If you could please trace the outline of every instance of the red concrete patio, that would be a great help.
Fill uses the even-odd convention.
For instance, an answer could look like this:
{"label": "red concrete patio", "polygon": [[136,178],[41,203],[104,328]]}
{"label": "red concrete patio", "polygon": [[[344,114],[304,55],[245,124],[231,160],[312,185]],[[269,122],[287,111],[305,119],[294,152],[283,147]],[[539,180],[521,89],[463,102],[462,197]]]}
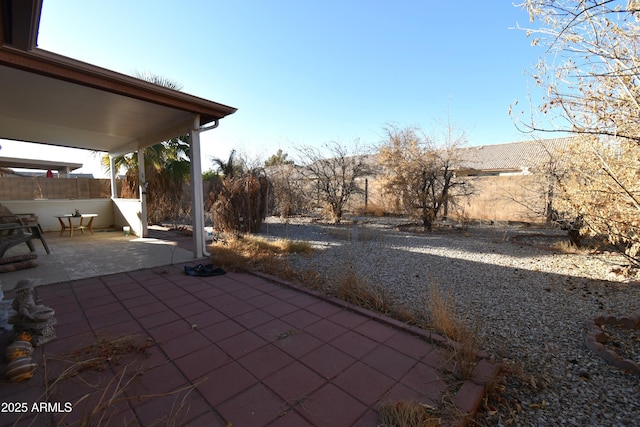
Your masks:
{"label": "red concrete patio", "polygon": [[[77,425],[82,420],[104,425],[149,425],[156,422],[195,426],[378,426],[378,408],[383,401],[412,400],[435,406],[444,401],[458,414],[453,424],[464,423],[464,414],[474,411],[482,398],[486,383],[494,374],[494,368],[483,359],[471,379],[447,387],[453,362],[440,344],[441,337],[306,291],[256,275],[230,272],[224,276],[194,277],[184,274],[183,264],[117,274],[37,287],[37,295],[43,304],[56,309],[57,338],[37,348],[33,358],[39,363],[35,378],[22,383],[0,383],[0,402],[27,403],[26,413],[1,413],[0,425]],[[111,365],[72,365],[69,361],[77,350],[102,339],[120,339],[134,336],[145,348],[120,357],[114,354]],[[33,402],[61,403],[54,411],[33,412]],[[71,412],[56,412],[71,402]],[[5,333],[3,346],[9,340]]]}

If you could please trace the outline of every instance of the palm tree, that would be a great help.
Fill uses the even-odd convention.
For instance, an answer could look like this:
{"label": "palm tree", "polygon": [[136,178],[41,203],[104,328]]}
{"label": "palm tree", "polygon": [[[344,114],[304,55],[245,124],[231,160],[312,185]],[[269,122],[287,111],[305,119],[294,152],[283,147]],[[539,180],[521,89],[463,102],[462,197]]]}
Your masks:
{"label": "palm tree", "polygon": [[[189,135],[185,135],[153,145],[144,149],[145,162],[146,168],[145,172],[152,172],[150,169],[162,170],[173,180],[181,182],[188,179],[190,171],[189,157],[190,139]],[[136,77],[154,84],[174,90],[179,90],[183,87],[178,83],[165,77],[146,72],[134,71]],[[137,173],[138,165],[138,153],[135,152],[114,157],[114,165],[117,172],[123,169],[127,171],[135,170]],[[102,160],[103,166],[108,173],[110,170],[110,162],[108,156],[104,156]]]}
{"label": "palm tree", "polygon": [[[153,145],[144,149],[145,163],[145,172],[153,173],[153,170],[162,171],[175,181],[183,181],[189,179],[190,167],[189,153],[190,154],[189,135],[185,135]],[[134,170],[137,175],[138,167],[138,151],[133,153],[125,154],[114,157],[114,167],[116,171],[125,170],[128,172]],[[110,170],[110,161],[108,156],[104,156],[102,159],[103,166],[108,173]]]}
{"label": "palm tree", "polygon": [[[179,137],[164,141],[144,149],[145,176],[148,184],[148,215],[151,222],[161,220],[179,214],[178,205],[182,196],[183,184],[188,181],[190,174],[190,135],[184,135]],[[117,156],[113,159],[115,171],[126,170],[126,181],[122,192],[124,197],[138,197],[139,180],[138,165],[138,152]],[[136,77],[173,90],[179,90],[182,86],[166,78],[148,73],[136,73]],[[106,155],[102,160],[106,171],[110,171],[110,161]]]}
{"label": "palm tree", "polygon": [[217,167],[217,172],[224,178],[234,178],[237,174],[237,173],[242,171],[242,167],[240,163],[235,160],[236,151],[232,150],[227,161],[217,158],[213,158],[212,161]]}

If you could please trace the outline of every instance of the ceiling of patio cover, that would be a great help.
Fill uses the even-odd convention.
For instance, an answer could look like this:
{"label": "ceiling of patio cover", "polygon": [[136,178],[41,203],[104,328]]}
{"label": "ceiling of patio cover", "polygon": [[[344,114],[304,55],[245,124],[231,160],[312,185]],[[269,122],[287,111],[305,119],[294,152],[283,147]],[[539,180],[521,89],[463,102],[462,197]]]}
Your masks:
{"label": "ceiling of patio cover", "polygon": [[0,134],[1,138],[109,152],[115,154],[131,152],[186,133],[192,129],[195,115],[199,115],[201,125],[217,120],[235,112],[235,108],[220,104],[91,65],[39,49],[33,49],[26,52],[3,45],[0,50]]}

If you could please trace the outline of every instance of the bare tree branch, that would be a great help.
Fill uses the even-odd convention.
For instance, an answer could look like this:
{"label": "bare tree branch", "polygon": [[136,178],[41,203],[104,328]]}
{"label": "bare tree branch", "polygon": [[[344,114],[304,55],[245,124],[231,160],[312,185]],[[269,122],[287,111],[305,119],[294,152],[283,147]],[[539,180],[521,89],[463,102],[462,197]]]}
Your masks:
{"label": "bare tree branch", "polygon": [[327,143],[320,149],[309,146],[303,146],[298,149],[303,165],[301,172],[308,181],[313,183],[320,202],[327,208],[332,220],[338,224],[341,220],[346,206],[352,196],[363,192],[358,180],[367,176],[372,172],[365,155],[357,146],[353,150],[335,141]]}

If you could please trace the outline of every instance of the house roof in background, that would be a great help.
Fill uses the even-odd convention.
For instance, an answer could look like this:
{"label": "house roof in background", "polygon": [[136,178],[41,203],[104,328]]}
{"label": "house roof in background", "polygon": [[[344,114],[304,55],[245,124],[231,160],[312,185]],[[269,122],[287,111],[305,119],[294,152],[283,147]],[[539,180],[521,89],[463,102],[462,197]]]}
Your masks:
{"label": "house roof in background", "polygon": [[55,161],[39,160],[5,157],[0,157],[0,167],[8,168],[31,169],[39,170],[72,171],[80,168],[84,165],[80,163],[75,163]]}
{"label": "house roof in background", "polygon": [[554,156],[558,156],[567,150],[574,139],[572,137],[524,141],[503,144],[489,145],[461,148],[459,156],[461,165],[460,169],[483,171],[511,171],[534,170],[547,164]]}

